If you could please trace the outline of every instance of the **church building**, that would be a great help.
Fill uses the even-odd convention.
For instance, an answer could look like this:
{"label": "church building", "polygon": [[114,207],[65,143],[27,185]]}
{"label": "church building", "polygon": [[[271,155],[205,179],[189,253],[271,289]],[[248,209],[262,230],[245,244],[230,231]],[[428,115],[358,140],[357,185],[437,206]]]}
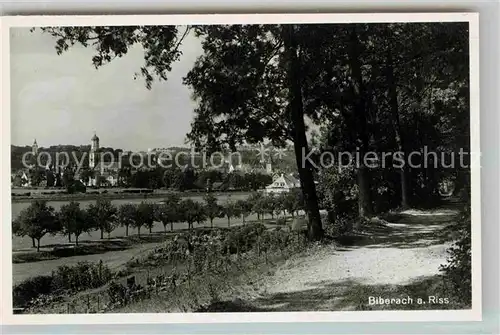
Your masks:
{"label": "church building", "polygon": [[119,162],[104,163],[100,161],[99,144],[99,138],[94,131],[94,135],[91,139],[91,146],[89,154],[89,168],[92,172],[91,176],[85,186],[91,186],[95,187],[104,186],[110,186],[112,187],[118,185],[118,174],[120,167]]}

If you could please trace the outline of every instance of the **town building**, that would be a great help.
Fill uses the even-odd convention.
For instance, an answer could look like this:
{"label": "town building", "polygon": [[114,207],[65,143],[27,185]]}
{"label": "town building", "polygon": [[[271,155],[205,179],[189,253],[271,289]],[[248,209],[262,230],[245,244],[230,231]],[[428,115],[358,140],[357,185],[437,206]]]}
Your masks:
{"label": "town building", "polygon": [[95,132],[92,138],[91,139],[91,148],[89,154],[89,168],[93,170],[96,166],[98,160],[99,144],[99,136],[98,138]]}
{"label": "town building", "polygon": [[35,137],[34,142],[32,146],[32,153],[35,158],[38,154],[38,150],[39,148]]}
{"label": "town building", "polygon": [[[21,169],[11,175],[11,187],[32,187],[31,175],[28,168],[24,168],[26,169]],[[37,162],[37,156],[39,151],[39,147],[35,138],[31,148],[32,157],[29,158],[28,164],[32,164],[32,165],[36,166]]]}
{"label": "town building", "polygon": [[118,174],[121,167],[121,162],[101,162],[99,159],[99,148],[100,140],[94,131],[94,135],[91,139],[91,148],[89,154],[89,168],[91,172],[91,175],[86,183],[82,180],[81,176],[75,176],[75,179],[77,179],[84,183],[87,186],[97,187],[98,186],[117,186],[118,182]]}
{"label": "town building", "polygon": [[282,174],[274,180],[270,185],[266,186],[265,191],[267,194],[274,193],[281,193],[288,192],[291,190],[296,189],[301,187],[300,182],[300,181],[293,176],[291,175]]}

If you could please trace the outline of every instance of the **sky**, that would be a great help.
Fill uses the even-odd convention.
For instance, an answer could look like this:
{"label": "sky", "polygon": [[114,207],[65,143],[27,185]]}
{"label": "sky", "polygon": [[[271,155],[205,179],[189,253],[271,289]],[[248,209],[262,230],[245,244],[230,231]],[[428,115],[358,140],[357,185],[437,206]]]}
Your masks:
{"label": "sky", "polygon": [[174,64],[167,82],[155,82],[151,90],[147,90],[141,77],[134,81],[134,73],[139,71],[143,63],[143,52],[140,46],[133,47],[126,56],[97,69],[92,64],[93,49],[75,45],[61,55],[56,55],[54,38],[39,31],[30,32],[28,28],[12,28],[10,33],[11,43],[11,138],[13,145],[31,145],[35,137],[40,147],[62,144],[84,145],[89,144],[95,130],[100,139],[100,146],[118,148],[126,150],[138,151],[161,147],[182,146],[194,115],[193,111],[196,105],[192,100],[190,89],[182,84],[182,79],[192,67],[196,59],[202,52],[201,43],[193,36],[187,36],[181,48],[183,54],[178,62]]}

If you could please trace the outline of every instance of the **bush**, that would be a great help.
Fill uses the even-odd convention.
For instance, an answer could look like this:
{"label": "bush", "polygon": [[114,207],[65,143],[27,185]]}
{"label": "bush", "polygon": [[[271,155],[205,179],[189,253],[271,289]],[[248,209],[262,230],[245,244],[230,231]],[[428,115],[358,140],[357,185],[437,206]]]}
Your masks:
{"label": "bush", "polygon": [[282,226],[286,225],[286,218],[284,217],[279,217],[276,221],[276,225]]}
{"label": "bush", "polygon": [[27,197],[31,196],[31,192],[26,192],[24,193],[11,193],[11,196],[15,197],[18,196],[29,196]]}
{"label": "bush", "polygon": [[344,216],[331,218],[330,214],[325,225],[325,235],[335,238],[339,238],[347,235],[352,232],[353,228],[353,219],[347,216]]}
{"label": "bush", "polygon": [[14,306],[26,306],[34,299],[41,295],[52,294],[56,294],[60,291],[69,291],[74,292],[87,289],[100,287],[110,281],[113,275],[110,269],[101,263],[80,262],[73,266],[61,266],[49,276],[39,276],[31,278],[13,287],[13,292]]}
{"label": "bush", "polygon": [[122,193],[139,193],[142,191],[138,189],[127,189],[122,191],[124,192]]}
{"label": "bush", "polygon": [[74,181],[68,185],[66,190],[68,194],[81,193],[86,193],[86,187],[82,182],[78,181]]}
{"label": "bush", "polygon": [[119,283],[112,281],[109,285],[107,292],[109,299],[111,305],[117,305],[124,304],[126,300],[127,292],[127,288],[123,285]]}
{"label": "bush", "polygon": [[256,223],[258,224],[253,224],[239,227],[230,231],[224,240],[223,247],[224,250],[228,249],[230,253],[243,252],[245,252],[251,249],[257,244],[259,236],[260,236],[266,231],[266,227],[260,223]]}
{"label": "bush", "polygon": [[74,266],[60,266],[56,271],[54,275],[54,288],[67,289],[73,291],[78,291],[83,289],[96,288],[106,284],[112,278],[112,274],[108,267],[100,263],[79,262]]}
{"label": "bush", "polygon": [[357,206],[358,193],[355,181],[355,171],[351,168],[345,168],[340,171],[336,168],[331,168],[329,169],[325,169],[321,176],[320,182],[318,188],[318,197],[320,201],[320,207],[326,209],[339,217],[351,217],[356,215],[358,211]]}
{"label": "bush", "polygon": [[460,236],[456,243],[448,249],[449,258],[447,264],[441,266],[439,270],[443,273],[446,282],[450,284],[452,292],[451,292],[458,302],[466,306],[470,306],[472,297],[471,288],[472,290],[471,281],[471,228],[470,207],[468,204],[460,216],[457,226]]}
{"label": "bush", "polygon": [[[185,260],[188,254],[197,254],[197,257],[214,259],[221,255],[242,253],[247,252],[253,249],[265,239],[265,235],[270,233],[263,224],[257,223],[230,229],[214,229],[200,230],[179,234],[172,240],[167,241],[163,246],[154,250],[141,264],[146,263],[151,266],[156,266],[160,260],[173,261],[180,261]],[[284,235],[288,236],[289,233],[283,230],[279,232],[280,236]],[[273,242],[282,239],[271,239]],[[135,266],[132,262],[129,266]],[[278,234],[277,232],[272,234]]]}
{"label": "bush", "polygon": [[33,299],[40,295],[44,294],[48,294],[52,292],[52,287],[53,277],[49,275],[45,275],[43,276],[39,276],[27,279],[21,283],[14,286],[13,291],[13,305],[16,307],[22,307],[26,305]]}

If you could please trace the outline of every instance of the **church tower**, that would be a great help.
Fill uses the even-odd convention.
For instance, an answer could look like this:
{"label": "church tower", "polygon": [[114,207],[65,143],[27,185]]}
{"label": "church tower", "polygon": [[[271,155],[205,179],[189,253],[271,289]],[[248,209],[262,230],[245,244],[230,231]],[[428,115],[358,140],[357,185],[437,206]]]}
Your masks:
{"label": "church tower", "polygon": [[32,146],[32,152],[33,156],[37,156],[38,152],[38,145],[36,139],[34,139],[34,142]]}
{"label": "church tower", "polygon": [[99,148],[99,139],[94,131],[94,134],[92,138],[91,139],[91,147],[89,157],[89,166],[91,169],[95,168],[95,167],[97,163],[97,159]]}

